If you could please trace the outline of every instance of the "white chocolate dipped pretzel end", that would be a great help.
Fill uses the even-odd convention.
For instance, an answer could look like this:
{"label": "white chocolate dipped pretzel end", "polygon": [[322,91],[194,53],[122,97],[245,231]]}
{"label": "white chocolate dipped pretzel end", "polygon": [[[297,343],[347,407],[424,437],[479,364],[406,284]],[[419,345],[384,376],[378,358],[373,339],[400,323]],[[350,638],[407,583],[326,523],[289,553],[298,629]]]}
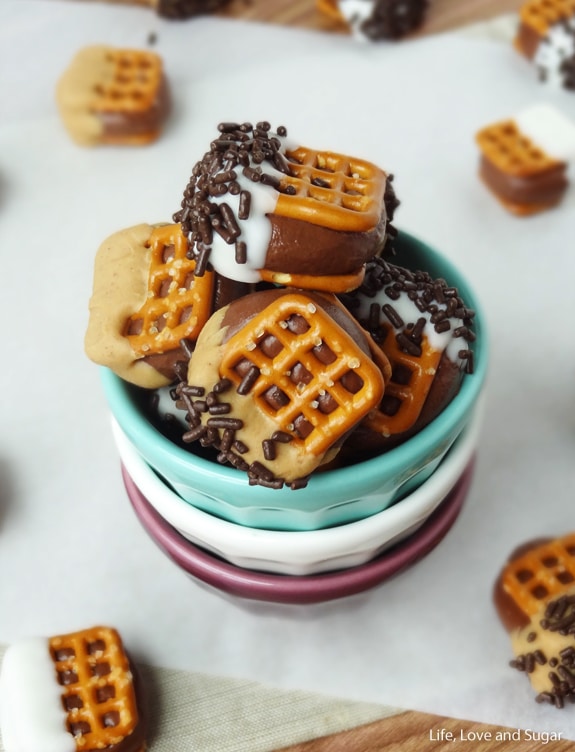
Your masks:
{"label": "white chocolate dipped pretzel end", "polygon": [[480,176],[486,185],[506,209],[519,216],[527,216],[554,207],[560,203],[569,184],[567,173],[568,166],[575,158],[575,125],[552,105],[538,104],[521,111],[511,118],[486,126],[477,133],[476,138],[481,153]]}
{"label": "white chocolate dipped pretzel end", "polygon": [[401,39],[416,29],[424,22],[429,0],[316,0],[317,9],[334,20],[343,22],[357,38],[370,41],[391,40]]}
{"label": "white chocolate dipped pretzel end", "polygon": [[0,721],[5,752],[32,752],[43,750],[54,752],[94,752],[102,750],[109,752],[142,752],[146,749],[145,726],[142,718],[131,665],[118,632],[114,628],[100,626],[73,633],[47,638],[31,638],[10,646],[5,653],[0,674]]}

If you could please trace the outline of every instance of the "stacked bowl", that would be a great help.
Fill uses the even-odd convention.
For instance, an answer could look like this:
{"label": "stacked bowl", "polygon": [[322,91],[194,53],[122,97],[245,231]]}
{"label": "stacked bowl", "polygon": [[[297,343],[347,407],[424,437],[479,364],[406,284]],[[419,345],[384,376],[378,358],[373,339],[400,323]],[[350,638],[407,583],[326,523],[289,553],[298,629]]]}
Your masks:
{"label": "stacked bowl", "polygon": [[245,473],[217,463],[171,440],[150,417],[142,398],[142,390],[126,382],[107,369],[102,369],[103,388],[113,417],[113,435],[122,461],[124,482],[133,508],[149,535],[175,563],[194,578],[234,596],[286,603],[310,603],[341,597],[372,587],[418,560],[440,542],[457,517],[470,484],[479,429],[488,355],[484,317],[471,287],[452,264],[427,245],[402,232],[395,243],[403,267],[423,270],[457,288],[469,308],[475,309],[474,373],[464,375],[459,392],[436,418],[410,439],[378,456],[350,466],[313,473],[306,487],[296,490],[251,486]]}

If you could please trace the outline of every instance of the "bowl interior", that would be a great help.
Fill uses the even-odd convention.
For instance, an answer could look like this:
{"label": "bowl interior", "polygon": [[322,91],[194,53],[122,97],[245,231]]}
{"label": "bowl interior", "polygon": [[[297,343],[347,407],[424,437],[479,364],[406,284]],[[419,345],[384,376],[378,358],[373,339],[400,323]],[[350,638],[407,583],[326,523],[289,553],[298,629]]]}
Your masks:
{"label": "bowl interior", "polygon": [[248,510],[248,519],[233,520],[250,526],[291,530],[305,530],[310,521],[310,509],[318,514],[312,526],[319,527],[341,524],[381,510],[399,498],[406,482],[411,490],[429,476],[466,424],[482,390],[487,369],[487,339],[481,307],[468,283],[450,262],[421,241],[405,233],[400,233],[396,241],[397,263],[412,269],[423,269],[457,287],[468,306],[476,311],[475,330],[477,337],[472,346],[475,358],[475,372],[463,379],[460,391],[439,416],[415,436],[403,444],[379,456],[356,465],[313,474],[306,488],[295,491],[286,488],[275,490],[249,485],[246,474],[229,467],[220,465],[174,443],[150,421],[142,408],[142,390],[124,381],[107,369],[101,369],[103,387],[110,409],[124,432],[149,464],[186,499],[187,493],[197,502],[198,493],[203,497],[205,510],[226,517],[233,509]]}

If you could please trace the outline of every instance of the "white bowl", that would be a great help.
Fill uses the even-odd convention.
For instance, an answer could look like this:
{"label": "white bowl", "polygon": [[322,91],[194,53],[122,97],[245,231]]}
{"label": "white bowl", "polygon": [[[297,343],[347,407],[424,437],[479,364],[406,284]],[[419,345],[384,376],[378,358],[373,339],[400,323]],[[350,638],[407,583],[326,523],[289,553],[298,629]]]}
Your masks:
{"label": "white bowl", "polygon": [[410,535],[427,519],[453,488],[469,463],[475,450],[481,421],[480,410],[476,409],[472,419],[433,474],[417,489],[396,504],[376,514],[358,521],[334,527],[308,531],[280,531],[246,527],[214,516],[197,508],[177,495],[145,462],[112,417],[113,434],[122,463],[138,488],[157,512],[182,535],[195,544],[242,568],[291,575],[310,575],[358,566],[371,560],[387,548]]}

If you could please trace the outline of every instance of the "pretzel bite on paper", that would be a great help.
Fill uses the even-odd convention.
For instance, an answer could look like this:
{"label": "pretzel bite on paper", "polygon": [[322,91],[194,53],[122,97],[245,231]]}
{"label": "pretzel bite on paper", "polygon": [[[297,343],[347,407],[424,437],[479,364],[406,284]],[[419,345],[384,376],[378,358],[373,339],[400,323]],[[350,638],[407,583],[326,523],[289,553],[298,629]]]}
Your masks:
{"label": "pretzel bite on paper", "polygon": [[133,667],[126,653],[120,636],[114,628],[95,627],[74,633],[48,638],[31,638],[10,646],[5,653],[0,672],[0,723],[4,752],[39,752],[44,749],[53,752],[144,752],[146,748],[145,725],[140,708],[141,698]]}
{"label": "pretzel bite on paper", "polygon": [[204,156],[194,167],[180,209],[173,217],[189,237],[191,250],[199,269],[213,268],[224,277],[251,283],[264,281],[279,285],[333,292],[347,291],[359,286],[363,278],[366,261],[381,252],[389,234],[394,232],[390,225],[397,202],[392,185],[392,177],[370,162],[332,152],[307,148],[288,141],[285,126],[272,131],[269,122],[262,121],[253,126],[249,123],[220,123],[217,136]]}
{"label": "pretzel bite on paper", "polygon": [[487,126],[477,133],[476,138],[481,154],[479,174],[485,184],[507,210],[519,216],[526,216],[552,208],[561,202],[569,184],[567,169],[575,157],[575,124],[550,105],[540,104],[523,110],[512,118]]}
{"label": "pretzel bite on paper", "polygon": [[93,45],[79,51],[59,80],[56,91],[56,100],[63,123],[72,139],[82,146],[109,145],[144,145],[156,140],[160,134],[169,110],[169,92],[161,58],[150,51],[114,48],[102,45]]}
{"label": "pretzel bite on paper", "polygon": [[184,441],[197,441],[218,451],[218,459],[248,473],[251,483],[280,489],[286,483],[292,488],[302,487],[313,470],[335,457],[343,439],[363,417],[380,402],[390,372],[387,360],[365,333],[333,296],[292,289],[278,289],[258,292],[240,299],[214,314],[202,330],[189,365],[187,382],[177,386],[178,406],[187,410],[190,429],[183,437]]}
{"label": "pretzel bite on paper", "polygon": [[509,665],[527,675],[536,693],[536,702],[551,704],[558,708],[575,701],[575,532],[561,538],[534,540],[519,547],[512,553],[496,581],[493,595],[496,608],[502,623],[509,632],[515,657]]}

